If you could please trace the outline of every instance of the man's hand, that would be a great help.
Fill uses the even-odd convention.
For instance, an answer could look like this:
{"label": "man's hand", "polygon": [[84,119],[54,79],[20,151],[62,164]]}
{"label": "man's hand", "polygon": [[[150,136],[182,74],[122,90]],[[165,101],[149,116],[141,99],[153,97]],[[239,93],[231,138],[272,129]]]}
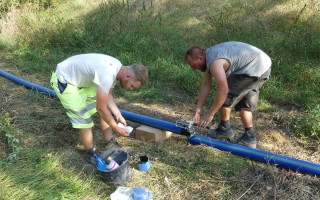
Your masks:
{"label": "man's hand", "polygon": [[125,126],[127,126],[126,120],[125,120],[121,114],[118,116],[116,116],[116,119],[117,123],[121,123]]}
{"label": "man's hand", "polygon": [[118,127],[115,131],[120,135],[126,137],[130,135],[130,134],[126,128],[124,128]]}
{"label": "man's hand", "polygon": [[213,119],[214,115],[210,115],[209,114],[205,115],[205,116],[198,124],[199,127],[204,128],[208,127],[208,126]]}
{"label": "man's hand", "polygon": [[192,118],[193,121],[197,123],[200,121],[200,117],[201,109],[199,109],[197,108],[194,113],[193,117]]}

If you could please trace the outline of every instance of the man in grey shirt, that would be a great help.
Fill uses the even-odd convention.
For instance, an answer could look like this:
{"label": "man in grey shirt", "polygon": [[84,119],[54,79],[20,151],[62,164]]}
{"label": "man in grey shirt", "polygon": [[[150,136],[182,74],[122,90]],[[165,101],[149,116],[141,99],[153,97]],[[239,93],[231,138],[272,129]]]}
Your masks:
{"label": "man in grey shirt", "polygon": [[[271,60],[269,56],[261,50],[249,44],[233,41],[218,44],[210,48],[204,49],[197,47],[192,47],[186,52],[185,59],[192,69],[204,72],[204,79],[201,88],[197,104],[193,115],[193,119],[201,127],[206,127],[213,119],[215,114],[219,111],[220,123],[216,129],[210,129],[208,135],[213,138],[218,139],[223,139],[235,142],[255,149],[257,141],[253,125],[253,116],[252,111],[256,110],[259,96],[259,90],[267,79],[269,79],[271,71]],[[232,108],[239,112],[244,128],[244,134],[239,138],[234,140],[234,132],[232,131],[230,121]],[[209,95],[212,85],[212,79],[214,79],[217,86],[216,97],[209,110],[203,118],[200,117],[204,104]]]}

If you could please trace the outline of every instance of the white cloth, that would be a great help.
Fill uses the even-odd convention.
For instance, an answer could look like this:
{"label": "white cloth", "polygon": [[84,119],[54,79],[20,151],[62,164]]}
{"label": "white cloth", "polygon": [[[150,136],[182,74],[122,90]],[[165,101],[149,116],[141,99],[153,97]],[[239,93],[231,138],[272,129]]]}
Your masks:
{"label": "white cloth", "polygon": [[83,87],[91,87],[97,84],[104,92],[108,93],[112,87],[113,88],[116,82],[116,77],[122,65],[120,61],[113,57],[107,55],[94,53],[87,54],[81,54],[70,57],[63,61],[57,65],[56,73],[59,81],[63,83],[67,83],[80,88]]}

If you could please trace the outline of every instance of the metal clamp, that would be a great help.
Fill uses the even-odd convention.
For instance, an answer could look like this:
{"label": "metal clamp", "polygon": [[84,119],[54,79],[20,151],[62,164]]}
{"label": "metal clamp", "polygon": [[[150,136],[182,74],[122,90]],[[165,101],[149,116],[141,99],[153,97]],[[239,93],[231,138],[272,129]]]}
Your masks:
{"label": "metal clamp", "polygon": [[190,122],[183,120],[177,120],[176,123],[176,127],[178,127],[182,129],[182,130],[181,134],[186,135],[186,136],[191,137],[195,134],[196,134],[195,131],[195,122],[193,121],[188,121]]}

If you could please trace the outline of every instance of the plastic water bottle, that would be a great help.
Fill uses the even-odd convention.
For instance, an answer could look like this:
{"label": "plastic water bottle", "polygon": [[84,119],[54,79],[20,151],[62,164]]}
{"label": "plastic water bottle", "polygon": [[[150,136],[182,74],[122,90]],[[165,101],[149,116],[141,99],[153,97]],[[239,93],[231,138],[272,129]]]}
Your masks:
{"label": "plastic water bottle", "polygon": [[105,161],[106,165],[106,169],[109,171],[115,170],[115,169],[119,167],[119,164],[114,160],[110,158],[109,158]]}
{"label": "plastic water bottle", "polygon": [[110,195],[111,199],[112,200],[148,200],[152,200],[152,193],[148,189],[142,188],[132,188],[119,186],[119,188],[118,186],[115,192],[114,192]]}
{"label": "plastic water bottle", "polygon": [[107,171],[106,162],[101,156],[95,153],[93,155],[95,159],[96,165],[97,168],[102,171]]}

